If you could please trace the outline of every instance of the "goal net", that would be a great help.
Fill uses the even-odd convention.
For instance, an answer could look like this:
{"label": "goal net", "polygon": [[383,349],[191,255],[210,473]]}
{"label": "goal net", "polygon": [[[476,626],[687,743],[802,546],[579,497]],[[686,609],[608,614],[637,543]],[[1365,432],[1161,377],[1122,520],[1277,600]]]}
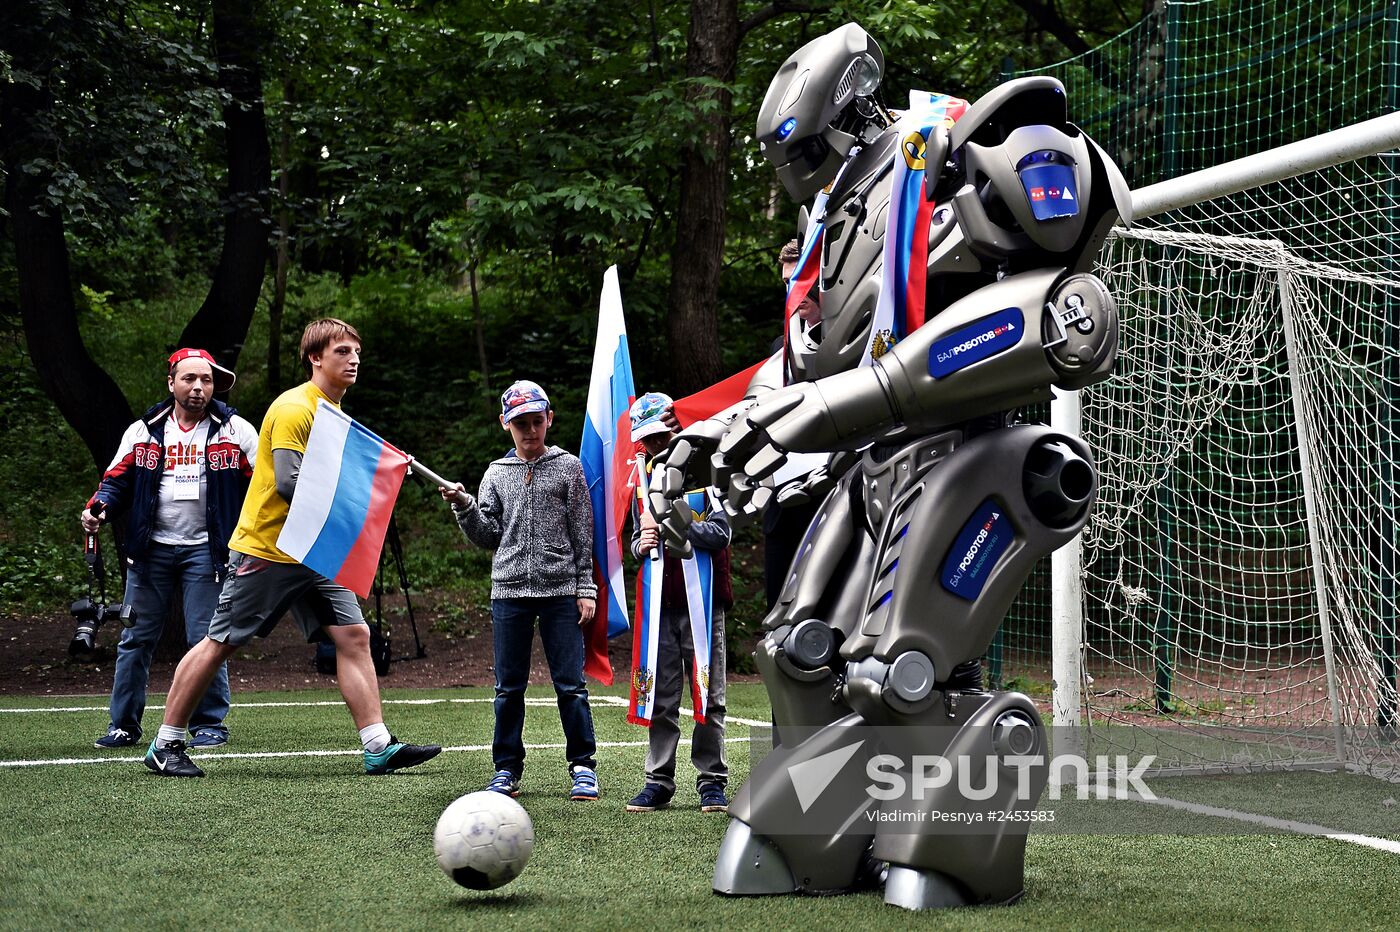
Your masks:
{"label": "goal net", "polygon": [[[1084,721],[1095,753],[1154,752],[1164,770],[1344,765],[1383,775],[1400,774],[1400,745],[1390,741],[1396,725],[1396,471],[1400,448],[1400,163],[1393,155],[1361,158],[1153,216],[1109,240],[1099,270],[1121,302],[1124,343],[1113,379],[1080,393],[1082,429],[1102,470],[1101,498],[1081,539],[1083,597],[1043,560],[988,653],[991,681],[1028,692],[1061,722]],[[1044,70],[1064,81],[1073,120],[1115,157],[1135,191],[1400,111],[1400,7],[1392,0],[1290,5],[1268,0],[1152,0],[1139,23],[1089,52]]]}
{"label": "goal net", "polygon": [[1098,270],[1119,300],[1123,329],[1119,363],[1112,379],[1081,393],[1082,429],[1101,470],[1100,497],[1082,539],[1083,608],[1082,695],[1093,753],[1154,753],[1161,769],[1201,770],[1341,764],[1385,775],[1400,765],[1396,684],[1396,464],[1400,441],[1400,180],[1387,157],[1377,156],[1306,174],[1232,196],[1187,207],[1112,237]]}

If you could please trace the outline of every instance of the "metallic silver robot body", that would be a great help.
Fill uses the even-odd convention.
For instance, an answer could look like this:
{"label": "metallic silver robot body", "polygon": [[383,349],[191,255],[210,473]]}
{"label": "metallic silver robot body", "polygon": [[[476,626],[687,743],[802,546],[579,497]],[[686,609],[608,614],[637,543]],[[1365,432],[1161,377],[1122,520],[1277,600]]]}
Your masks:
{"label": "metallic silver robot body", "polygon": [[[1010,82],[976,103],[950,131],[940,128],[927,140],[928,172],[941,199],[930,231],[928,321],[869,365],[862,365],[880,281],[894,132],[831,111],[823,80],[841,95],[848,75],[883,67],[883,56],[858,27],[847,26],[804,47],[779,73],[760,114],[759,139],[769,139],[786,112],[803,113],[802,96],[782,81],[814,87],[830,125],[818,146],[863,144],[831,190],[822,272],[822,330],[818,339],[793,319],[787,360],[796,384],[777,386],[774,365],[761,371],[745,402],[683,432],[668,451],[663,478],[648,501],[671,545],[685,552],[687,510],[670,506],[696,480],[716,487],[730,516],[749,519],[773,503],[824,495],[755,654],[773,709],[774,745],[735,797],[712,881],[716,892],[734,895],[844,892],[883,884],[887,903],[913,909],[1015,901],[1022,893],[1026,834],[1046,781],[1047,737],[1035,705],[1022,694],[982,690],[977,664],[1036,562],[1080,532],[1098,485],[1089,450],[1080,440],[1042,426],[1013,425],[1007,411],[1051,399],[1052,385],[1074,390],[1108,377],[1118,344],[1117,305],[1102,283],[1087,272],[1110,225],[1129,214],[1126,184],[1102,151],[1063,119],[1063,89],[1049,78]],[[1026,152],[1045,150],[1072,165],[1082,202],[1073,222],[1037,225],[1016,174]],[[923,793],[877,799],[870,791],[872,768],[888,760],[910,782],[912,762],[937,758],[974,770]],[[842,160],[775,144],[764,148],[790,191],[805,198]],[[996,794],[976,804],[982,811],[1019,815],[970,831],[943,831],[928,817],[967,808],[961,788],[996,784]],[[791,452],[836,452],[829,466],[775,495],[769,478]],[[833,762],[819,821],[797,786],[804,766]]]}

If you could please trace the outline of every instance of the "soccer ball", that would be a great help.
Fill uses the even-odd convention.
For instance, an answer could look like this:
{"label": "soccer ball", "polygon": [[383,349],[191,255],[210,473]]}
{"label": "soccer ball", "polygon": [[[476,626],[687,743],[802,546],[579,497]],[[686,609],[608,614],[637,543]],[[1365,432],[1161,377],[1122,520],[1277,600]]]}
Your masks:
{"label": "soccer ball", "polygon": [[458,884],[471,889],[484,890],[500,887],[518,876],[524,868],[533,847],[534,835],[533,824],[526,810],[515,800],[503,794],[487,791],[466,794],[452,802],[439,817],[434,834],[434,845],[437,861],[442,870]]}

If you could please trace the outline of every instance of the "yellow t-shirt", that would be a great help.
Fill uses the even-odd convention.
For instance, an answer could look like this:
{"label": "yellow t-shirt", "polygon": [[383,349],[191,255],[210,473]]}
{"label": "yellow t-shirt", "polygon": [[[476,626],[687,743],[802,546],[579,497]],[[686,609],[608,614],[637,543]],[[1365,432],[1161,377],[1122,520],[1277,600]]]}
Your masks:
{"label": "yellow t-shirt", "polygon": [[277,494],[273,450],[288,450],[305,453],[318,401],[322,399],[338,408],[340,407],[310,381],[283,392],[270,406],[262,423],[255,466],[238,524],[229,542],[229,550],[281,563],[298,562],[277,548],[276,543],[288,514],[290,504]]}

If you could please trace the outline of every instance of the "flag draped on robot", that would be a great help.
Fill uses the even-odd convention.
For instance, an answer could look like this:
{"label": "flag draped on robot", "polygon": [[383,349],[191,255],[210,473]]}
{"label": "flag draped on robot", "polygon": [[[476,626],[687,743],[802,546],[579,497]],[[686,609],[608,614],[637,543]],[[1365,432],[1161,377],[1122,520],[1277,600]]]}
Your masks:
{"label": "flag draped on robot", "polygon": [[[783,323],[783,363],[784,385],[791,381],[789,346],[793,337],[792,328],[800,325],[800,317],[796,323],[793,319],[795,311],[812,290],[820,287],[819,282],[826,207],[829,193],[840,178],[839,172],[837,179],[816,195],[804,233],[799,257],[789,282],[785,300]],[[848,156],[846,164],[859,152],[858,147]]]}
{"label": "flag draped on robot", "polygon": [[319,401],[299,474],[318,478],[300,482],[277,542],[278,548],[295,560],[364,598],[368,598],[378,566],[386,529],[411,458],[327,402]]}
{"label": "flag draped on robot", "polygon": [[629,509],[635,445],[631,442],[628,413],[635,391],[616,266],[607,269],[600,300],[598,325],[580,456],[593,510],[593,563],[599,598],[597,615],[585,634],[585,673],[608,686],[614,681],[608,654],[608,638],[628,631],[628,617],[622,563],[621,534]]}
{"label": "flag draped on robot", "polygon": [[882,283],[871,330],[872,339],[861,365],[869,365],[925,322],[925,299],[929,233],[935,205],[925,192],[925,162],[927,141],[937,126],[950,127],[969,107],[965,99],[919,91],[910,91],[910,105],[895,125],[899,146],[893,157],[891,193],[884,244]]}

